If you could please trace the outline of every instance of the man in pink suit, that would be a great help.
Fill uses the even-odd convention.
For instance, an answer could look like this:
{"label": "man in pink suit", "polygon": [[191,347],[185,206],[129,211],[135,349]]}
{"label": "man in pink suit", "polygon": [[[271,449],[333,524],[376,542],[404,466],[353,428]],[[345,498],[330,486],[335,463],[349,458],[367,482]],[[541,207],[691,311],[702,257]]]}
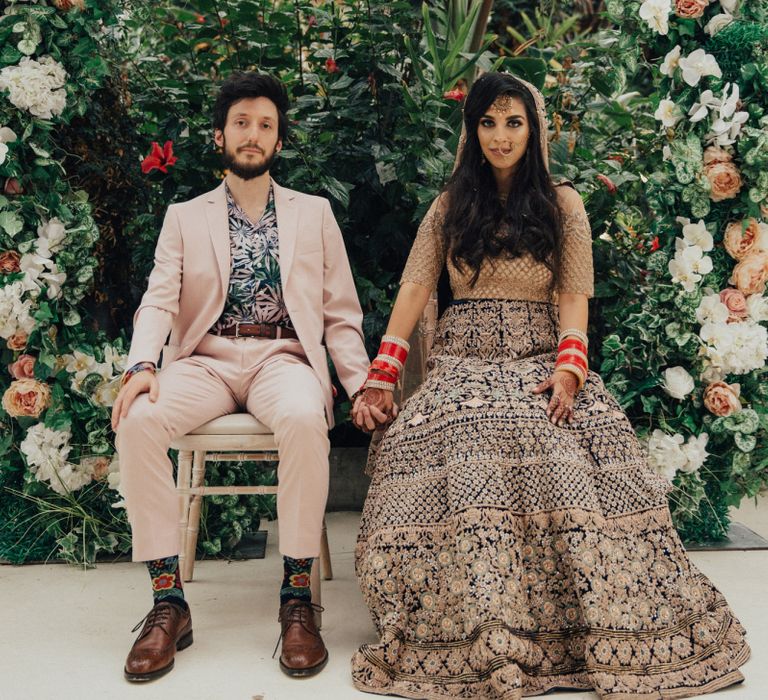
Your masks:
{"label": "man in pink suit", "polygon": [[[167,451],[173,438],[221,415],[244,409],[273,430],[279,450],[278,542],[285,559],[279,617],[282,628],[281,668],[291,676],[314,675],[326,665],[328,654],[314,622],[308,574],[319,549],[328,488],[328,428],[333,424],[332,391],[326,353],[330,354],[342,384],[351,396],[365,381],[369,362],[364,345],[361,311],[340,230],[326,199],[283,188],[270,178],[269,170],[286,137],[288,100],[283,84],[272,77],[253,73],[237,73],[223,83],[214,107],[214,140],[223,152],[227,178],[214,190],[190,201],[169,206],[158,242],[148,287],[134,318],[134,330],[124,382],[111,415],[121,464],[121,480],[133,537],[133,560],[148,563],[155,603],[127,659],[124,674],[129,681],[153,680],[173,669],[175,651],[192,644],[192,625],[178,566],[180,547],[178,535],[179,504]],[[162,370],[155,370],[162,350]]]}

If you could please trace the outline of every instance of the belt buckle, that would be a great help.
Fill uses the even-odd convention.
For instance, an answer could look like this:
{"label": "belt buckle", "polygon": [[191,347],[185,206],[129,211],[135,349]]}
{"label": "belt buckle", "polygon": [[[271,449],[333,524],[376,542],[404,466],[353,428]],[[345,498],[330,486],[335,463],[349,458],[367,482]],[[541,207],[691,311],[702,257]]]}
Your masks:
{"label": "belt buckle", "polygon": [[237,321],[235,323],[235,336],[233,337],[237,338],[241,337],[239,331],[240,323],[241,322]]}

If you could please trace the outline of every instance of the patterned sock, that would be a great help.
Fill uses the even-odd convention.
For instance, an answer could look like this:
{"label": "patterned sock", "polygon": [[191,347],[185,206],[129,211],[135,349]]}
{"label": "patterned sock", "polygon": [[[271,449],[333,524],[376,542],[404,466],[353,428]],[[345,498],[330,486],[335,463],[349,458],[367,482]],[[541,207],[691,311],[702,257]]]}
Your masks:
{"label": "patterned sock", "polygon": [[181,573],[179,569],[179,558],[177,554],[169,557],[145,562],[149,572],[152,583],[152,588],[155,604],[162,601],[176,604],[182,607],[187,608],[182,585]]}
{"label": "patterned sock", "polygon": [[284,555],[284,576],[280,593],[280,602],[281,606],[291,599],[298,599],[311,602],[310,579],[310,573],[314,559],[310,558],[294,559]]}

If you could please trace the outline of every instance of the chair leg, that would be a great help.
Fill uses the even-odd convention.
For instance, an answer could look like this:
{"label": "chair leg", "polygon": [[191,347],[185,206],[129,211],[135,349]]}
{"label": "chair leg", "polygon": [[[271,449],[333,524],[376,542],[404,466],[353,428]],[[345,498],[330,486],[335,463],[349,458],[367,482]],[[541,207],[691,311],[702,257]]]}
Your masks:
{"label": "chair leg", "polygon": [[328,541],[326,522],[324,517],[322,528],[320,559],[322,577],[326,580],[333,580],[333,572]]}
{"label": "chair leg", "polygon": [[[179,568],[183,575],[185,568],[186,550],[185,546],[186,542],[186,535],[188,526],[191,496],[188,494],[182,494],[180,498],[179,543],[180,541],[179,564]],[[192,456],[192,451],[180,451],[178,455],[177,486],[178,489],[189,489],[191,482]]]}
{"label": "chair leg", "polygon": [[[310,576],[310,588],[312,600],[313,603],[319,606],[322,604],[320,565],[320,561],[316,558],[312,566]],[[315,622],[319,630],[322,626],[322,613],[318,612],[315,612]]]}
{"label": "chair leg", "polygon": [[[188,523],[185,539],[185,568],[182,572],[183,581],[191,581],[193,577],[195,560],[196,546],[198,537],[202,500],[202,495],[194,495],[191,501]],[[191,487],[197,488],[203,485],[205,473],[205,451],[194,451]]]}

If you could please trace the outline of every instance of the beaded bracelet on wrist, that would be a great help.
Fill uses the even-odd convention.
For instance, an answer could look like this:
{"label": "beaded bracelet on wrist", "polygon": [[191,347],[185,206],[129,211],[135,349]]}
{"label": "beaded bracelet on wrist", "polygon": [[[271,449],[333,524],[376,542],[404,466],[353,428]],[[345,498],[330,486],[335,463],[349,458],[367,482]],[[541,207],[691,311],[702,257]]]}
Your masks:
{"label": "beaded bracelet on wrist", "polygon": [[120,381],[120,387],[124,386],[134,375],[147,370],[151,371],[154,375],[156,372],[156,368],[154,363],[147,361],[136,363],[136,364],[124,371]]}

